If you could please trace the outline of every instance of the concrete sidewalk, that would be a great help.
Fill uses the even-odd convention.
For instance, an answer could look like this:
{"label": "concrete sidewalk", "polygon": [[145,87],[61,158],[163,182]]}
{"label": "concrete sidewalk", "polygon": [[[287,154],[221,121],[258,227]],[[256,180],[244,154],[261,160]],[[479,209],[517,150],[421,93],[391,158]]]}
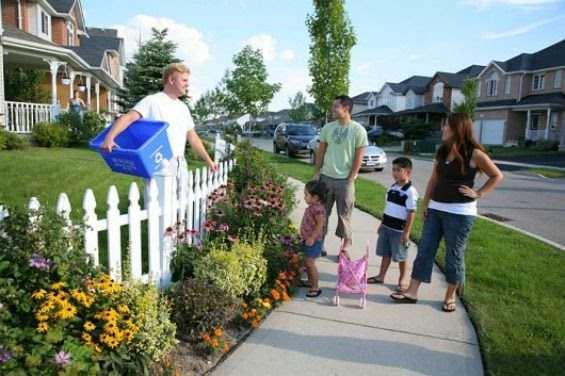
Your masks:
{"label": "concrete sidewalk", "polygon": [[[433,283],[422,287],[417,305],[400,305],[392,303],[389,297],[397,282],[398,272],[396,264],[391,265],[385,285],[370,285],[367,305],[365,309],[358,308],[359,299],[355,296],[347,297],[341,295],[340,307],[333,306],[337,266],[335,258],[340,240],[334,236],[329,236],[327,242],[329,257],[319,259],[318,265],[323,293],[321,297],[314,299],[305,298],[305,288],[288,303],[278,308],[212,374],[217,375],[431,375],[483,375],[483,369],[475,332],[465,310],[459,301],[456,313],[448,314],[441,311],[441,304],[446,285],[443,275],[436,267],[433,277]],[[353,214],[354,248],[350,253],[353,258],[361,258],[366,242],[370,242],[370,258],[369,275],[377,275],[379,262],[374,253],[378,220],[356,209]],[[305,205],[302,198],[303,184],[293,180],[297,188],[298,206],[292,216],[295,223],[299,224]],[[335,211],[330,219],[330,229],[335,229],[336,219]],[[414,249],[410,253],[410,266],[415,254]]]}

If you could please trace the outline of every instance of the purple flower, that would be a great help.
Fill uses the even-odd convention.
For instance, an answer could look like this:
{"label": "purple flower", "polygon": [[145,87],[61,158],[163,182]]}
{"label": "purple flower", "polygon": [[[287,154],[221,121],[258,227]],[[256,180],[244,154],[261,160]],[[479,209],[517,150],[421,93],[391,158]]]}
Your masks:
{"label": "purple flower", "polygon": [[61,351],[55,355],[54,359],[56,364],[63,367],[71,363],[71,354],[67,353],[63,352],[65,351]]}
{"label": "purple flower", "polygon": [[3,364],[9,361],[13,356],[13,354],[7,350],[1,345],[0,346],[0,364]]}
{"label": "purple flower", "polygon": [[49,269],[51,265],[51,261],[48,259],[40,255],[34,253],[31,258],[29,262],[29,266],[42,270],[47,270]]}
{"label": "purple flower", "polygon": [[220,224],[218,227],[218,231],[221,232],[225,232],[229,230],[229,225],[227,224]]}

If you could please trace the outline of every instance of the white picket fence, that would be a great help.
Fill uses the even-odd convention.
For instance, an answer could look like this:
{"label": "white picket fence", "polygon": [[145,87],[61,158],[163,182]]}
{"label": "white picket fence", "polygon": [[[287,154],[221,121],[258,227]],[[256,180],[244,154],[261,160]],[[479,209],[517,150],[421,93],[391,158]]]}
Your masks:
{"label": "white picket fence", "polygon": [[[97,203],[92,189],[87,189],[83,198],[82,208],[84,212],[83,224],[73,225],[70,218],[72,209],[68,197],[65,193],[60,193],[56,206],[57,213],[63,217],[69,227],[75,226],[84,228],[85,250],[91,257],[95,265],[99,265],[99,233],[107,230],[108,265],[111,277],[121,281],[122,271],[122,253],[125,248],[129,253],[130,272],[132,278],[148,282],[153,282],[163,287],[169,285],[171,280],[170,263],[176,242],[169,230],[173,228],[177,234],[183,232],[183,241],[189,244],[200,240],[208,206],[208,198],[212,192],[221,186],[227,184],[228,174],[233,168],[235,161],[220,162],[218,171],[210,172],[205,168],[188,171],[186,162],[182,160],[178,169],[165,161],[161,169],[145,186],[145,209],[140,206],[140,190],[135,182],[130,185],[128,198],[129,202],[127,213],[119,213],[119,193],[113,184],[109,189],[107,196],[108,207],[105,219],[98,219],[96,212]],[[142,273],[142,230],[146,228],[148,251],[148,273]],[[33,214],[41,207],[37,198],[33,197],[29,200],[30,219],[33,220]],[[122,242],[121,231],[122,226],[128,226],[128,242]],[[10,214],[0,206],[0,221]]]}

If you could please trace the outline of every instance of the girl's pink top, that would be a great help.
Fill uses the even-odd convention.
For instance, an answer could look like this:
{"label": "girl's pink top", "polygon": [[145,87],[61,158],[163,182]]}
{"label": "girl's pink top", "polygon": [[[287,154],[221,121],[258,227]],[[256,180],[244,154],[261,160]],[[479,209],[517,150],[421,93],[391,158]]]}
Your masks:
{"label": "girl's pink top", "polygon": [[[314,234],[316,227],[316,223],[315,218],[321,216],[325,222],[326,218],[326,213],[325,208],[322,204],[318,203],[316,204],[312,204],[307,207],[305,211],[301,222],[300,231],[300,237],[304,240],[310,237]],[[323,231],[320,231],[316,236],[315,240],[322,240],[323,235]]]}

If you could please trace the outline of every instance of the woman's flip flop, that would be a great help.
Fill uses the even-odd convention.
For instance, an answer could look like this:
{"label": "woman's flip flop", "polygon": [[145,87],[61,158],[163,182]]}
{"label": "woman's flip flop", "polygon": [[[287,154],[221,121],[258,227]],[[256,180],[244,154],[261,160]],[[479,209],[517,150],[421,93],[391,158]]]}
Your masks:
{"label": "woman's flip flop", "polygon": [[367,279],[367,281],[368,284],[383,284],[384,282],[384,281],[377,278],[377,276],[374,276]]}
{"label": "woman's flip flop", "polygon": [[413,304],[417,303],[418,299],[407,296],[403,293],[394,293],[389,296],[393,299],[394,302],[404,304]]}
{"label": "woman's flip flop", "polygon": [[313,298],[317,297],[321,295],[322,291],[321,289],[317,289],[319,290],[309,291],[306,295],[306,297]]}

